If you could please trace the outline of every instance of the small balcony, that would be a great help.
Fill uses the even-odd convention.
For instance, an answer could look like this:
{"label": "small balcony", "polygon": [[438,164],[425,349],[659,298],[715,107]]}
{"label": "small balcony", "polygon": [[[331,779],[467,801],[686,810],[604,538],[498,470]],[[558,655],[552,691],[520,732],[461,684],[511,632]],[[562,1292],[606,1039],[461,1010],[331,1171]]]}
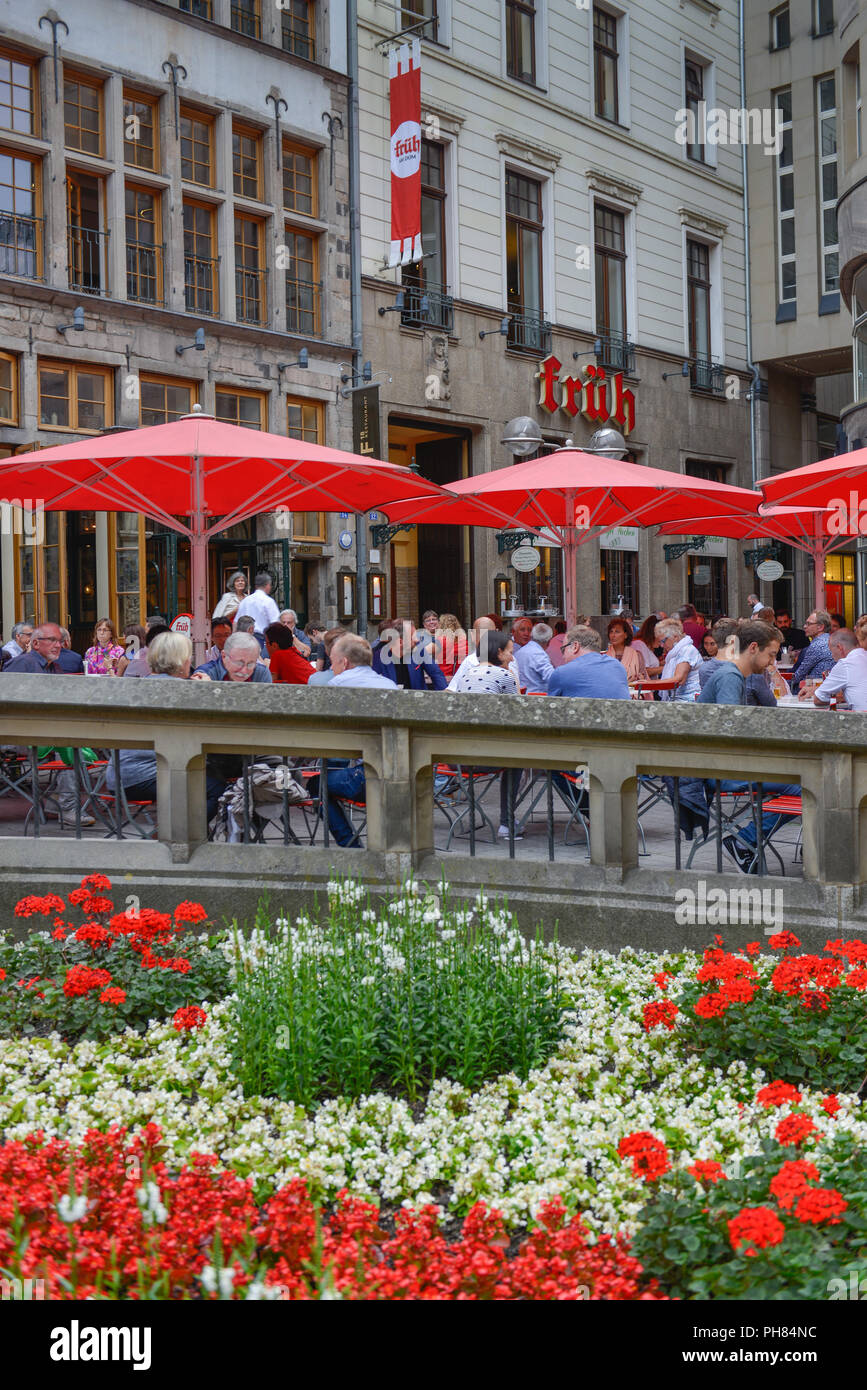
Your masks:
{"label": "small balcony", "polygon": [[701,358],[694,358],[689,361],[691,390],[705,394],[717,396],[725,396],[725,367],[709,359]]}
{"label": "small balcony", "polygon": [[35,280],[41,279],[41,270],[43,239],[43,219],[0,212],[0,274]]}
{"label": "small balcony", "polygon": [[126,253],[127,301],[153,305],[164,305],[164,246],[156,244],[149,245],[132,242],[126,242]]}
{"label": "small balcony", "polygon": [[265,271],[261,269],[236,267],[235,272],[236,307],[236,320],[241,323],[256,324],[265,324]]}
{"label": "small balcony", "polygon": [[109,232],[90,229],[70,224],[68,231],[68,281],[70,289],[89,294],[106,294],[108,290],[107,256]]}
{"label": "small balcony", "polygon": [[297,15],[283,11],[282,18],[281,36],[283,50],[297,57],[310,61],[315,61],[315,40],[311,25],[303,22]]}
{"label": "small balcony", "polygon": [[430,285],[422,286],[403,283],[404,306],[401,312],[401,325],[405,327],[435,327],[450,335],[454,330],[454,300],[447,292],[449,286]]}
{"label": "small balcony", "polygon": [[598,364],[608,370],[619,371],[627,375],[633,375],[635,368],[635,345],[627,339],[625,335],[599,331],[594,344],[594,351]]}
{"label": "small balcony", "polygon": [[530,354],[546,356],[551,352],[551,324],[545,320],[538,311],[515,311],[509,308],[510,318],[507,337],[507,345],[509,349]]}
{"label": "small balcony", "polygon": [[321,314],[322,292],[321,283],[292,279],[287,274],[285,283],[286,291],[286,331],[308,336],[319,336],[321,332]]}
{"label": "small balcony", "polygon": [[185,256],[184,263],[185,307],[187,312],[202,316],[216,317],[219,311],[219,297],[218,293],[219,277],[219,258],[204,258]]}

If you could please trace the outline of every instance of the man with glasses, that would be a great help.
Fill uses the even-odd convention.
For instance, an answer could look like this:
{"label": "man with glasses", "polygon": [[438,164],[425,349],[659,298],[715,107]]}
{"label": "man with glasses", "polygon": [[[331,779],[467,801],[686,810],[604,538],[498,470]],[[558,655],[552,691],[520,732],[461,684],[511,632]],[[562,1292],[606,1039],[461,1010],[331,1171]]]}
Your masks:
{"label": "man with glasses", "polygon": [[798,692],[799,687],[804,680],[809,678],[822,679],[831,669],[834,663],[829,644],[829,636],[831,629],[831,616],[826,610],[812,610],[804,625],[804,630],[811,643],[801,653],[793,670],[790,683],[793,694]]}
{"label": "man with glasses", "polygon": [[3,668],[3,674],[26,673],[53,674],[63,674],[59,660],[63,645],[62,629],[57,624],[47,623],[33,630],[30,642],[30,650],[15,658]]}
{"label": "man with glasses", "polygon": [[227,638],[219,655],[196,669],[191,678],[200,680],[249,682],[256,683],[272,683],[272,678],[268,669],[259,661],[260,649],[257,637],[253,633],[236,632]]}
{"label": "man with glasses", "polygon": [[563,647],[564,664],[553,671],[548,684],[548,696],[558,696],[629,700],[630,692],[626,671],[620,662],[601,651],[601,639],[599,633],[588,625],[579,624],[567,631]]}
{"label": "man with glasses", "polygon": [[0,666],[5,659],[7,664],[26,653],[30,647],[33,629],[29,623],[20,622],[13,625],[11,638],[0,650]]}

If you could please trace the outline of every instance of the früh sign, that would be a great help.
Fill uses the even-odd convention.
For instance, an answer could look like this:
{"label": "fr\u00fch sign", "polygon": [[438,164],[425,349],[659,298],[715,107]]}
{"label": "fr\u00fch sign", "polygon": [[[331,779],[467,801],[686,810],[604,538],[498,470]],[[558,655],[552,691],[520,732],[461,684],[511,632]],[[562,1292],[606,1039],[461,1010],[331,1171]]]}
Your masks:
{"label": "fr\u00fch sign", "polygon": [[[633,392],[623,386],[623,372],[616,372],[608,381],[604,370],[591,363],[583,368],[586,379],[560,376],[561,362],[552,354],[544,359],[536,376],[540,384],[539,405],[554,415],[560,409],[573,418],[580,413],[589,421],[601,426],[609,421],[617,425],[625,437],[635,426],[635,398]],[[559,387],[559,395],[554,392]]]}
{"label": "fr\u00fch sign", "polygon": [[417,262],[422,256],[421,233],[421,114],[420,41],[416,39],[389,53],[390,98],[391,234],[389,266]]}

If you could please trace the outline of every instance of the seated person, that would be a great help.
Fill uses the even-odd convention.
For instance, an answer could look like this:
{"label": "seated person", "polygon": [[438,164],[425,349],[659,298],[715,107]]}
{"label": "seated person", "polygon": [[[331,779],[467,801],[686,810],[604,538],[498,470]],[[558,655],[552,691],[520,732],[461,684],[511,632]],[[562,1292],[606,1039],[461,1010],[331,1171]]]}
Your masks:
{"label": "seated person", "polygon": [[265,642],[272,682],[307,685],[313,672],[313,666],[295,650],[292,630],[284,624],[277,622],[268,626],[264,633]]}

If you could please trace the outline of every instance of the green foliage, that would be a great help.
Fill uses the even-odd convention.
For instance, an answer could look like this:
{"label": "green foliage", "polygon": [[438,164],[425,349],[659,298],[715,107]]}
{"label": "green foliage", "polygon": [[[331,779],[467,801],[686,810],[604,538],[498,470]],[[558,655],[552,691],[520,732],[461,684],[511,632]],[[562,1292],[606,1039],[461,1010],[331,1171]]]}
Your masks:
{"label": "green foliage", "polygon": [[364,891],[351,883],[329,884],[329,911],[322,924],[305,918],[277,924],[277,935],[270,939],[258,930],[249,938],[236,937],[237,979],[232,1034],[234,1067],[247,1095],[273,1095],[308,1106],[325,1096],[357,1097],[381,1087],[400,1090],[413,1102],[438,1077],[448,1077],[471,1089],[499,1073],[513,1070],[523,1078],[546,1059],[560,1038],[563,1007],[555,957],[538,940],[526,944],[510,918],[483,905],[465,912],[414,894],[412,885],[380,911],[363,905]]}

